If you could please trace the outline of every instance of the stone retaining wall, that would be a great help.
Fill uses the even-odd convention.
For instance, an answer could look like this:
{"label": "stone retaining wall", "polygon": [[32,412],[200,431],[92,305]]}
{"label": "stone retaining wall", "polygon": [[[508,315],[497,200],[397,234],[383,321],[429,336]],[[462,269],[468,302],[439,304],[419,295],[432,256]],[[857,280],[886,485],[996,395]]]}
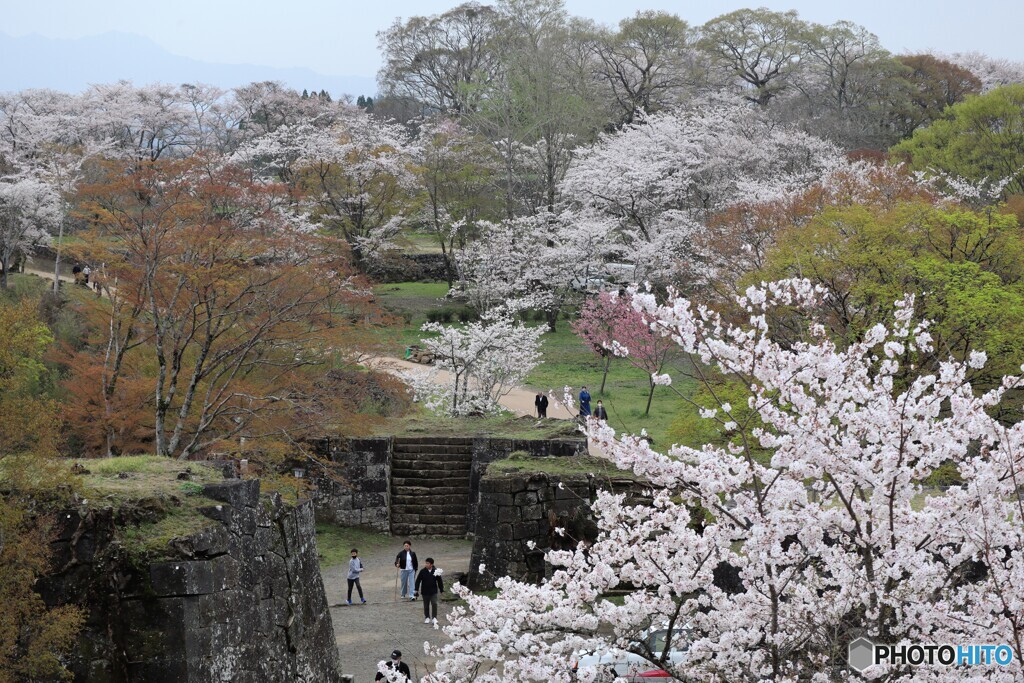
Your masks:
{"label": "stone retaining wall", "polygon": [[[386,531],[391,529],[390,494],[394,445],[393,436],[361,439],[327,438],[316,440],[311,445],[318,458],[334,466],[330,474],[310,463],[307,470],[315,485],[313,496],[317,521],[349,526],[360,526]],[[582,439],[524,440],[482,437],[451,437],[453,442],[472,441],[472,463],[469,486],[469,502],[465,531],[472,536],[476,531],[480,480],[489,463],[508,457],[512,452],[523,451],[538,457],[551,456],[556,457],[586,454],[586,442]]]}
{"label": "stone retaining wall", "polygon": [[68,662],[76,681],[140,683],[230,681],[238,683],[273,681],[340,682],[340,663],[318,563],[312,502],[285,506],[277,495],[261,498],[258,479],[205,485],[202,494],[220,502],[199,511],[215,523],[195,534],[171,542],[171,558],[147,562],[131,556],[117,539],[128,523],[122,510],[82,508],[61,515],[59,534],[54,543],[53,574],[41,582],[40,591],[49,605],[75,603],[88,608],[87,623]]}
{"label": "stone retaining wall", "polygon": [[480,437],[473,439],[473,465],[470,478],[470,503],[467,521],[467,532],[471,535],[476,535],[479,515],[482,504],[480,493],[480,482],[490,463],[507,458],[514,452],[523,451],[535,457],[562,457],[587,454],[587,445],[585,439],[523,440]]}
{"label": "stone retaining wall", "polygon": [[391,437],[356,439],[321,439],[312,444],[317,456],[334,466],[329,472],[311,465],[308,471],[314,482],[313,500],[317,521],[347,526],[359,526],[384,531],[390,531],[390,515],[389,484],[391,477],[393,442]]}
{"label": "stone retaining wall", "polygon": [[[480,479],[478,510],[468,583],[473,590],[489,590],[497,577],[509,576],[518,580],[539,581],[545,574],[544,551],[556,546],[573,547],[582,538],[593,540],[596,529],[590,518],[589,506],[596,492],[593,478],[585,475],[562,476],[539,473],[508,473],[495,476],[489,475]],[[555,527],[566,528],[567,535],[563,538],[555,534]]]}

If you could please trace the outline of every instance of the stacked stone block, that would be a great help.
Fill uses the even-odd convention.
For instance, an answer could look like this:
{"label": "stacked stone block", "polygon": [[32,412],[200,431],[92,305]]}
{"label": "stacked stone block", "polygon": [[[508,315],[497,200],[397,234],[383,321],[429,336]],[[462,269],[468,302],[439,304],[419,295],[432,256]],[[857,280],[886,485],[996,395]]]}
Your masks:
{"label": "stacked stone block", "polygon": [[77,603],[88,608],[88,621],[69,663],[77,682],[229,682],[300,681],[310,683],[340,681],[340,663],[318,563],[312,503],[307,502],[293,508],[282,504],[279,497],[261,498],[258,479],[206,485],[203,494],[220,502],[201,511],[216,523],[194,535],[173,541],[173,558],[139,565],[116,541],[115,529],[123,523],[113,511],[76,511],[63,516],[61,532],[55,545],[58,573],[48,578],[41,591],[49,604]]}
{"label": "stacked stone block", "polygon": [[544,553],[554,541],[554,526],[562,524],[566,518],[579,519],[589,516],[589,505],[594,494],[592,478],[583,475],[559,476],[536,473],[509,473],[494,476],[488,475],[480,480],[475,534],[468,581],[473,590],[489,590],[497,577],[508,576],[520,580],[539,581],[545,574]]}
{"label": "stacked stone block", "polygon": [[316,455],[329,463],[330,472],[311,464],[309,471],[315,482],[313,497],[317,521],[337,524],[342,526],[365,527],[383,531],[390,530],[390,499],[389,484],[391,477],[393,440],[389,437],[354,439],[321,439],[312,443]]}
{"label": "stacked stone block", "polygon": [[473,465],[473,444],[471,439],[450,437],[395,438],[392,458],[391,501],[391,532],[403,536],[464,536],[467,531],[467,515],[470,498],[470,477]]}

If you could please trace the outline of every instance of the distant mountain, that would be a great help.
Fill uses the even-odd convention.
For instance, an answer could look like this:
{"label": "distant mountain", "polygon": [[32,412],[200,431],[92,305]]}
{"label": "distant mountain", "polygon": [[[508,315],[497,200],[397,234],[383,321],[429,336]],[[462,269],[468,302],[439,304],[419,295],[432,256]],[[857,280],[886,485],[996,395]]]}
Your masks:
{"label": "distant mountain", "polygon": [[36,35],[13,37],[0,32],[0,92],[36,88],[45,88],[78,93],[92,84],[128,80],[138,85],[155,82],[175,84],[188,83],[203,83],[229,88],[257,81],[281,81],[296,89],[327,90],[335,99],[345,93],[354,96],[376,94],[375,78],[359,76],[336,76],[321,74],[307,68],[284,68],[243,64],[210,63],[172,54],[147,38],[134,34],[111,32],[78,39],[52,39]]}

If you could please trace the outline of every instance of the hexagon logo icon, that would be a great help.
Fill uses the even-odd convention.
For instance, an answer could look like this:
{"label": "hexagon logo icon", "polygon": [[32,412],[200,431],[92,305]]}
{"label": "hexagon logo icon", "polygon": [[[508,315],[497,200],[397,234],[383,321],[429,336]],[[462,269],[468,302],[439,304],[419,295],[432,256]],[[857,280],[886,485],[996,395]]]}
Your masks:
{"label": "hexagon logo icon", "polygon": [[874,663],[874,643],[865,637],[859,637],[850,643],[848,647],[848,662],[850,667],[858,672],[862,672]]}

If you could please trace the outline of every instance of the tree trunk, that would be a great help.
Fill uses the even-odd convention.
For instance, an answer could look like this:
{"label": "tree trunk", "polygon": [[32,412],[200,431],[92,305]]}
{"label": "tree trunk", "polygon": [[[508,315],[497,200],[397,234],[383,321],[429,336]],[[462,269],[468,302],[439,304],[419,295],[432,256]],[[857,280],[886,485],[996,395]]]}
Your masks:
{"label": "tree trunk", "polygon": [[[59,292],[60,284],[60,276],[61,250],[64,226],[64,217],[59,221],[58,238],[55,251],[54,280],[53,289],[54,293]],[[64,211],[65,216],[67,212],[65,204]]]}
{"label": "tree trunk", "polygon": [[644,416],[648,417],[653,398],[653,394],[656,386],[653,381],[650,381],[650,390]]}
{"label": "tree trunk", "polygon": [[602,381],[599,392],[603,397],[604,393],[606,380],[610,365],[611,353],[607,349],[604,353],[605,361],[605,365],[603,374]]}
{"label": "tree trunk", "polygon": [[7,257],[3,257],[0,260],[0,268],[3,268],[0,271],[0,289],[6,290],[8,287],[8,277],[9,263]]}
{"label": "tree trunk", "polygon": [[556,309],[546,311],[546,319],[549,331],[554,332],[556,331],[556,327],[559,311]]}

